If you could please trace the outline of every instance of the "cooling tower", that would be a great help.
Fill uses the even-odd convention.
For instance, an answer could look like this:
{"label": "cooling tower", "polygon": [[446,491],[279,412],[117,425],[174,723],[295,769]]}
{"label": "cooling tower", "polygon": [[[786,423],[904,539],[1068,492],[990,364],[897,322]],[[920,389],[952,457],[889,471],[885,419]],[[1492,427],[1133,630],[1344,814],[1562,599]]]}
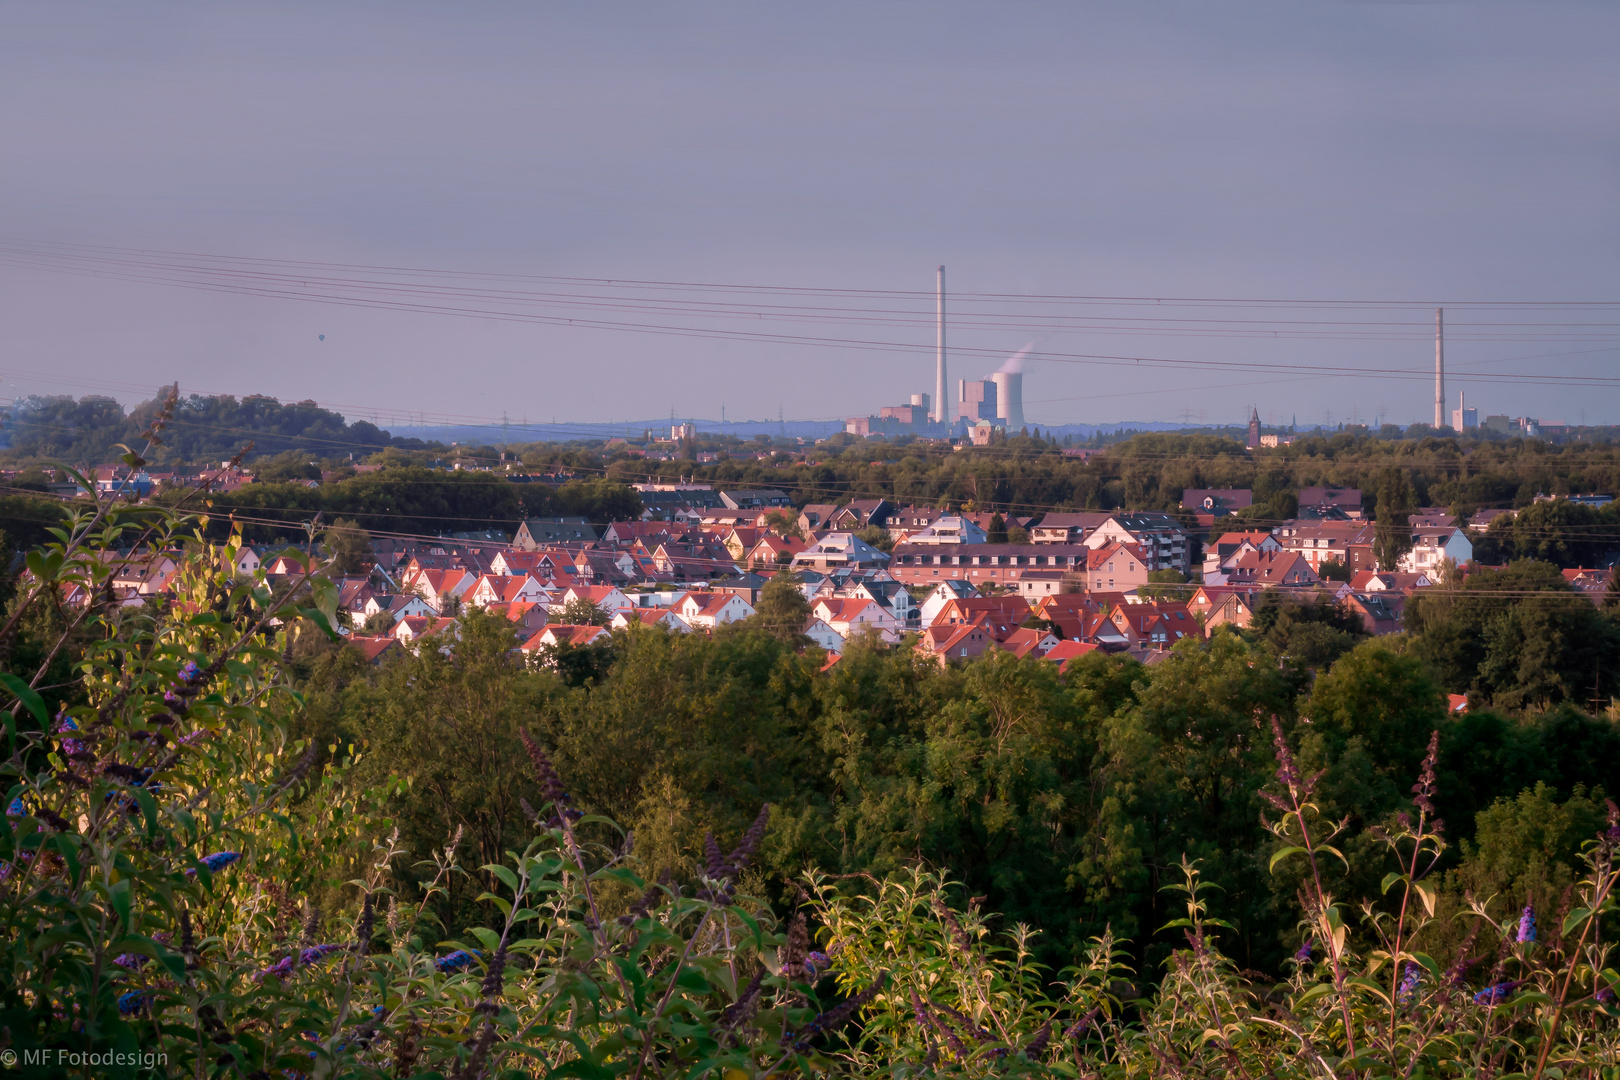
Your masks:
{"label": "cooling tower", "polygon": [[991,376],[991,380],[996,386],[996,416],[1004,422],[1009,432],[1015,433],[1025,426],[1022,397],[1022,374],[1018,372],[998,371]]}

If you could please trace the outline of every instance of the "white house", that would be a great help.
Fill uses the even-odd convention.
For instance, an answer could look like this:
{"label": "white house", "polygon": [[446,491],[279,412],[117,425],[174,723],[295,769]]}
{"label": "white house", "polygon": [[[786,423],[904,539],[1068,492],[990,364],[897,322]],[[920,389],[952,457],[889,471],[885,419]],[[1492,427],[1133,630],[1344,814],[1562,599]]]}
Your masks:
{"label": "white house", "polygon": [[804,567],[823,570],[845,567],[867,567],[876,568],[886,566],[890,560],[888,555],[848,532],[833,532],[826,535],[810,547],[794,555],[792,564],[795,568]]}
{"label": "white house", "polygon": [[561,596],[561,605],[564,606],[577,599],[588,599],[604,612],[610,614],[622,608],[636,606],[621,590],[613,586],[600,586],[574,585],[566,589]]}
{"label": "white house", "polygon": [[983,544],[987,542],[987,533],[973,521],[959,516],[942,516],[926,527],[908,535],[905,542],[911,544],[948,545],[963,544]]}
{"label": "white house", "polygon": [[841,654],[844,648],[845,640],[843,636],[826,623],[823,619],[812,617],[804,629],[803,633],[819,646],[831,653]]}
{"label": "white house", "polygon": [[492,574],[482,576],[474,587],[463,597],[464,603],[473,607],[485,607],[491,604],[520,602],[535,603],[550,602],[550,592],[532,575],[526,573],[505,577]]}
{"label": "white house", "polygon": [[755,608],[741,597],[731,593],[689,593],[673,608],[674,612],[694,628],[709,630],[746,618],[754,614]]}
{"label": "white house", "polygon": [[847,639],[853,634],[871,628],[879,632],[885,641],[893,642],[899,640],[906,628],[889,610],[872,600],[862,597],[849,598],[821,598],[812,605],[812,614]]}
{"label": "white house", "polygon": [[1416,527],[1413,531],[1413,548],[1398,559],[1397,567],[1403,573],[1426,573],[1436,577],[1446,559],[1460,566],[1472,560],[1473,548],[1465,530],[1449,526]]}
{"label": "white house", "polygon": [[977,590],[965,580],[942,580],[925,596],[920,606],[922,627],[926,628],[932,625],[939,612],[950,602],[957,599],[967,599],[978,595]]}
{"label": "white house", "polygon": [[652,626],[661,627],[673,632],[688,633],[692,631],[691,625],[669,608],[657,607],[629,607],[616,611],[609,625],[614,629],[623,629],[631,625]]}

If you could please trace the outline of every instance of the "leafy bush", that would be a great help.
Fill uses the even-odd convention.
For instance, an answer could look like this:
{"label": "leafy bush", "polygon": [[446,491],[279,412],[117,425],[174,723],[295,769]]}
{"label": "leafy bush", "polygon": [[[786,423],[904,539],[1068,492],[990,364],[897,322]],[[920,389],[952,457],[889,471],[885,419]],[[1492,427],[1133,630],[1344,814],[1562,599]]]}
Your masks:
{"label": "leafy bush", "polygon": [[[3,635],[12,636],[33,607],[61,609],[82,695],[53,714],[41,693],[48,662],[27,679],[9,671],[0,892],[0,1041],[39,1075],[135,1075],[280,1076],[768,1077],[773,1075],[1338,1076],[1612,1075],[1620,1060],[1611,945],[1620,813],[1608,802],[1598,837],[1581,845],[1583,873],[1554,905],[1503,913],[1487,898],[1469,898],[1456,956],[1434,955],[1442,839],[1433,817],[1439,736],[1430,741],[1411,809],[1369,833],[1401,866],[1355,914],[1324,886],[1347,838],[1322,812],[1279,723],[1274,723],[1277,778],[1261,792],[1272,813],[1270,867],[1300,881],[1300,946],[1287,981],[1265,981],[1229,960],[1199,863],[1181,858],[1179,947],[1157,973],[1132,971],[1111,931],[1078,950],[1076,965],[1053,972],[1036,961],[1036,928],[1000,922],[935,870],[899,864],[882,876],[806,874],[784,918],[747,894],[760,880],[748,871],[774,819],[764,810],[728,852],[710,835],[690,882],[646,881],[632,836],[577,809],[546,748],[522,729],[524,839],[497,858],[465,866],[460,829],[429,850],[408,851],[388,813],[400,781],[364,782],[366,750],[289,738],[303,704],[282,671],[300,636],[330,628],[334,590],[313,573],[286,590],[232,575],[236,542],[208,546],[196,521],[96,503],[33,554]],[[177,560],[171,599],[126,607],[110,586],[122,550],[174,552],[189,527],[192,553]],[[1170,733],[1194,695],[1239,703],[1251,719],[1270,691],[1197,681],[1160,688],[1143,704],[1155,731]],[[445,925],[437,903],[456,881],[473,883],[478,921]],[[1200,768],[1218,768],[1233,734],[1198,718],[1210,738]],[[1040,684],[1007,704],[1006,724],[1041,705]],[[989,665],[968,678],[1005,679],[1010,673]]]}

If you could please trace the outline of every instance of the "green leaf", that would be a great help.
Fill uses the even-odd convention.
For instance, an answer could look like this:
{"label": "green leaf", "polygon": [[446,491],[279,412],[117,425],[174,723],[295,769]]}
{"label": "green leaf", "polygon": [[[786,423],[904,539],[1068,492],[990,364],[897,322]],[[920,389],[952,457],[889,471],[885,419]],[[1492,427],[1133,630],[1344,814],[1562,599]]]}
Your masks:
{"label": "green leaf", "polygon": [[1282,849],[1275,853],[1271,858],[1269,866],[1270,872],[1274,872],[1278,863],[1284,859],[1293,855],[1298,854],[1305,853],[1306,849],[1300,846],[1290,846]]}
{"label": "green leaf", "polygon": [[45,730],[49,730],[50,718],[46,705],[40,695],[28,686],[26,682],[14,675],[7,673],[0,673],[0,681],[38,720]]}
{"label": "green leaf", "polygon": [[492,863],[484,865],[481,869],[488,871],[509,887],[516,894],[519,890],[519,880],[516,874],[509,868],[501,864]]}
{"label": "green leaf", "polygon": [[1385,875],[1381,885],[1381,893],[1387,894],[1392,886],[1406,879],[1401,873],[1392,872]]}
{"label": "green leaf", "polygon": [[469,931],[476,936],[486,949],[493,951],[499,947],[500,941],[500,936],[490,929],[482,927],[473,927]]}
{"label": "green leaf", "polygon": [[1593,914],[1589,908],[1582,907],[1574,909],[1566,916],[1562,928],[1562,933],[1566,936]]}
{"label": "green leaf", "polygon": [[509,917],[511,914],[511,903],[505,899],[493,893],[487,891],[480,894],[476,899],[477,903],[487,900],[491,901],[500,907],[504,915]]}
{"label": "green leaf", "polygon": [[131,925],[131,913],[132,897],[129,878],[112,884],[108,890],[109,900],[117,917],[119,929],[123,932],[128,932]]}
{"label": "green leaf", "polygon": [[1335,987],[1330,983],[1319,983],[1309,988],[1296,998],[1292,1007],[1297,1010],[1333,992]]}

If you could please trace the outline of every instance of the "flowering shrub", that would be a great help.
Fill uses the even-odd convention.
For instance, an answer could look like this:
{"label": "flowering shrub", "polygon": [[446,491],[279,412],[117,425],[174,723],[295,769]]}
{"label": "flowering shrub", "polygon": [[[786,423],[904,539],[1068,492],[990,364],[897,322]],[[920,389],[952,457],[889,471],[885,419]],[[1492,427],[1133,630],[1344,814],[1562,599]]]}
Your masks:
{"label": "flowering shrub", "polygon": [[[44,1074],[68,1072],[57,1052],[118,1053],[176,1075],[266,1077],[385,1076],[764,1077],[789,1073],[1116,1076],[1612,1076],[1620,1058],[1611,945],[1620,814],[1585,848],[1585,875],[1556,912],[1473,902],[1465,948],[1452,958],[1423,951],[1436,923],[1432,872],[1445,844],[1433,819],[1434,745],[1414,791],[1413,810],[1379,836],[1401,867],[1383,881],[1382,895],[1351,912],[1323,886],[1325,860],[1340,860],[1340,827],[1322,819],[1279,725],[1276,781],[1266,792],[1277,847],[1271,865],[1303,867],[1301,942],[1289,980],[1276,985],[1239,970],[1221,951],[1222,924],[1195,862],[1182,861],[1183,916],[1166,926],[1184,939],[1162,972],[1133,972],[1113,935],[1098,936],[1073,967],[1051,972],[1033,960],[1034,928],[999,930],[979,898],[958,902],[943,875],[917,868],[879,878],[806,875],[796,906],[781,918],[738,890],[771,821],[765,810],[730,850],[710,836],[695,883],[648,882],[638,873],[632,837],[576,807],[544,746],[524,735],[536,799],[527,843],[498,862],[463,867],[459,833],[432,852],[406,852],[386,816],[390,785],[364,790],[352,779],[357,753],[320,766],[319,747],[288,742],[287,723],[302,704],[279,671],[296,635],[331,627],[332,588],[313,573],[283,591],[234,575],[239,537],[210,547],[184,516],[98,504],[28,559],[29,578],[2,634],[11,635],[31,605],[61,605],[70,631],[88,642],[74,660],[84,699],[53,716],[39,690],[44,670],[0,675],[9,696],[0,853],[0,1043]],[[111,588],[117,547],[172,551],[185,542],[169,600],[125,607]],[[487,923],[449,934],[435,921],[434,900],[460,877],[482,880]],[[426,888],[402,897],[399,869],[427,860]]]}

